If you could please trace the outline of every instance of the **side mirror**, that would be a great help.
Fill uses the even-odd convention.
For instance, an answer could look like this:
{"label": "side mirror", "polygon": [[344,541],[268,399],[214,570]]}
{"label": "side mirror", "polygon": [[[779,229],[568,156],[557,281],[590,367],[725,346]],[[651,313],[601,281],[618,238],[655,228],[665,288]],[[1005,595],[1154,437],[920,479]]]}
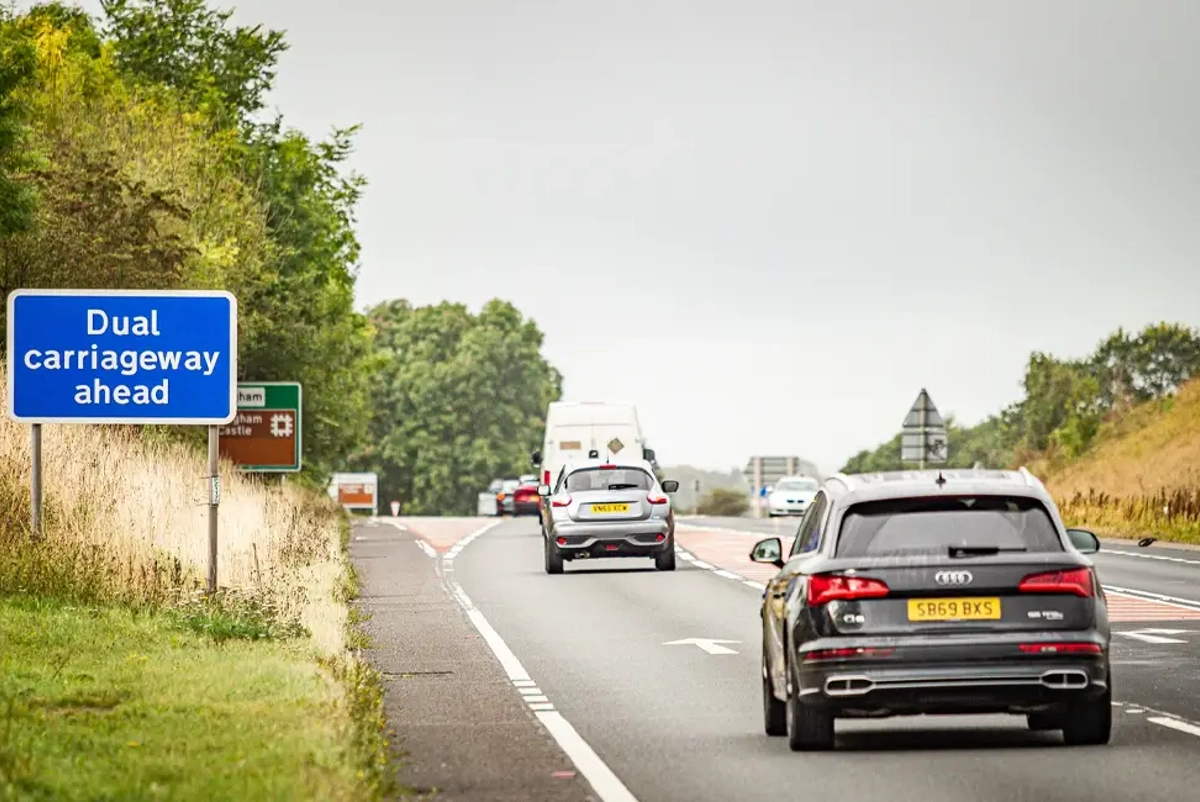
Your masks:
{"label": "side mirror", "polygon": [[762,540],[755,544],[749,556],[752,562],[771,564],[781,568],[786,564],[782,558],[782,544],[780,538],[775,537]]}
{"label": "side mirror", "polygon": [[538,495],[543,498],[551,496],[551,489],[549,485],[543,485],[538,485],[537,491]]}
{"label": "side mirror", "polygon": [[542,460],[542,454],[540,450],[535,450],[530,454],[531,463],[535,466],[539,466]]}
{"label": "side mirror", "polygon": [[665,493],[673,493],[677,491],[679,487],[679,483],[675,480],[664,480],[661,484]]}
{"label": "side mirror", "polygon": [[655,462],[656,455],[654,449],[644,448],[643,451],[643,459],[651,463]]}
{"label": "side mirror", "polygon": [[1086,554],[1093,554],[1099,552],[1101,547],[1098,537],[1090,531],[1082,529],[1067,529],[1067,533],[1074,547],[1080,552]]}

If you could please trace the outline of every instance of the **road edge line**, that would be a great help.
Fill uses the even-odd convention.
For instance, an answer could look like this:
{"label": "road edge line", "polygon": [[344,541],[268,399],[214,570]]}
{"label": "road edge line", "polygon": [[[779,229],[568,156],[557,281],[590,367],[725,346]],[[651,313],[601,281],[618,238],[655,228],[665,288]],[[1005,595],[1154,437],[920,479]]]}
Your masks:
{"label": "road edge line", "polygon": [[588,782],[602,802],[638,802],[638,800],[561,713],[545,702],[531,703],[524,701],[529,694],[522,692],[536,687],[524,666],[471,600],[452,574],[442,573],[447,567],[453,572],[453,559],[472,541],[504,521],[490,522],[469,534],[458,542],[436,562],[443,586],[463,609],[522,697],[522,701],[532,708],[534,715]]}

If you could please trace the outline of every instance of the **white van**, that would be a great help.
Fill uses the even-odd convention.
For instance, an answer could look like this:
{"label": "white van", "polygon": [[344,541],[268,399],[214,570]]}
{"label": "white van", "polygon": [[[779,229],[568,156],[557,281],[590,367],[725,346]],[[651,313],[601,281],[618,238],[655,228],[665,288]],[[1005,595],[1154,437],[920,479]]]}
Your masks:
{"label": "white van", "polygon": [[540,483],[553,486],[564,466],[569,462],[593,458],[606,459],[615,458],[655,460],[654,452],[646,447],[635,406],[603,402],[552,402],[548,408],[543,448],[531,455],[533,464],[538,467]]}

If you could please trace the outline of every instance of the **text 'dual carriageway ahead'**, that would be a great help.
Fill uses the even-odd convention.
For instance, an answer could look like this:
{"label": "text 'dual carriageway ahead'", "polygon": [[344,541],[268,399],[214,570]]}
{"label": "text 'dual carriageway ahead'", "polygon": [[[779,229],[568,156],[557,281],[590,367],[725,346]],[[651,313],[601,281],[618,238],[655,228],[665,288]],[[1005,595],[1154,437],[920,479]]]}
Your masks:
{"label": "text 'dual carriageway ahead'", "polygon": [[75,291],[17,290],[9,296],[8,327],[9,406],[11,415],[21,421],[46,422],[225,424],[236,416],[237,382],[237,304],[233,296],[225,292]]}

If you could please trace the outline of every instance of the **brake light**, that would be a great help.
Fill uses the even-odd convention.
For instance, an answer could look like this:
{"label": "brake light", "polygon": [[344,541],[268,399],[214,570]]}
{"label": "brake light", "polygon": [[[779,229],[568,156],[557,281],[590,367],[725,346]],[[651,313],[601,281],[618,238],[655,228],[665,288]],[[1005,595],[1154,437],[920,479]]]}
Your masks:
{"label": "brake light", "polygon": [[1022,579],[1018,588],[1020,592],[1035,593],[1066,593],[1086,597],[1094,597],[1094,578],[1091,568],[1084,568],[1046,572],[1029,575]]}
{"label": "brake light", "polygon": [[668,497],[661,495],[652,494],[647,496],[647,501],[651,504],[664,504],[668,503]]}
{"label": "brake light", "polygon": [[835,600],[847,600],[886,597],[890,590],[884,581],[870,578],[838,575],[815,575],[809,578],[807,594],[807,604],[812,607]]}
{"label": "brake light", "polygon": [[1024,643],[1018,645],[1021,653],[1032,654],[1100,654],[1104,651],[1099,644],[1085,642],[1063,642],[1059,643]]}
{"label": "brake light", "polygon": [[506,494],[504,493],[498,493],[496,497],[498,501],[503,501],[503,498],[504,500]]}
{"label": "brake light", "polygon": [[566,507],[570,505],[572,500],[569,496],[552,500],[552,506],[557,508],[561,508]]}
{"label": "brake light", "polygon": [[614,470],[618,467],[614,464],[605,464],[600,466],[599,465],[599,469],[604,470]]}
{"label": "brake light", "polygon": [[815,650],[804,654],[804,661],[813,661],[837,659],[846,659],[860,657],[888,657],[894,653],[894,649],[888,648],[857,647],[859,648],[839,648]]}
{"label": "brake light", "polygon": [[542,484],[549,485],[550,483],[550,471],[546,469],[543,473],[543,480]]}

